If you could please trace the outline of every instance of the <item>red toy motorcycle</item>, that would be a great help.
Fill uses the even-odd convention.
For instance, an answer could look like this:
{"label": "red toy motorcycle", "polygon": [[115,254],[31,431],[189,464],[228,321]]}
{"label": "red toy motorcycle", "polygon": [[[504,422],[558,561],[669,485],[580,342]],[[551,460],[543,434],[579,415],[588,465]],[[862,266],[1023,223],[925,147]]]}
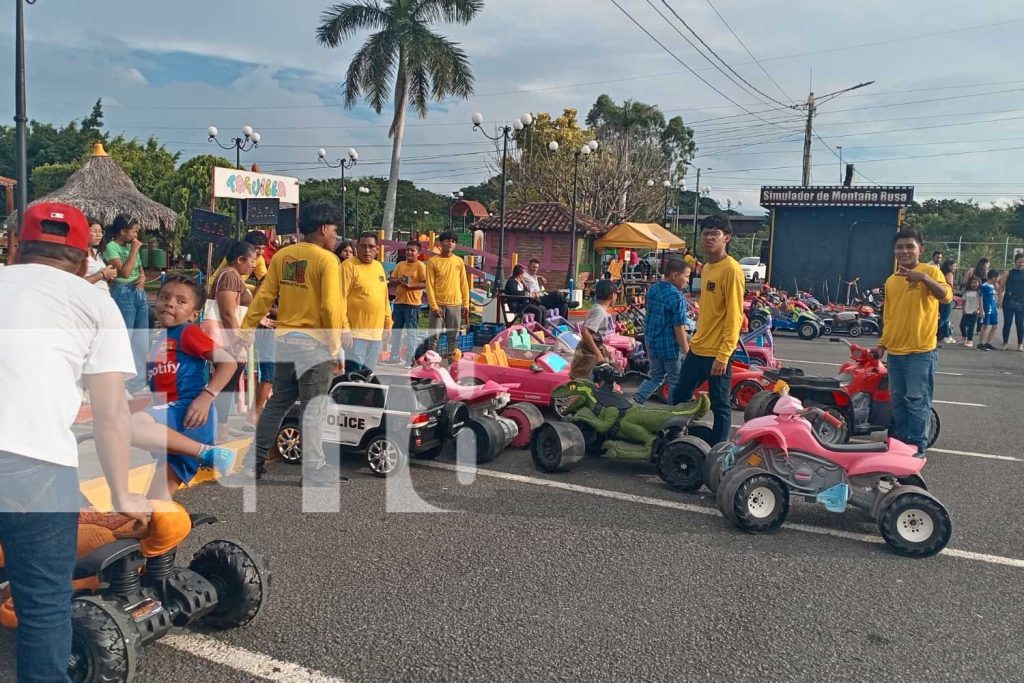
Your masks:
{"label": "red toy motorcycle", "polygon": [[[790,375],[786,370],[765,369],[765,378],[775,381],[782,379],[788,384],[791,394],[806,406],[819,408],[836,418],[841,423],[836,425],[817,417],[811,420],[817,435],[823,442],[834,444],[847,443],[851,436],[889,430],[892,423],[892,410],[887,367],[872,351],[844,339],[832,338],[833,342],[843,342],[849,346],[851,359],[842,365],[838,377],[832,378]],[[771,415],[779,395],[773,391],[764,391],[751,398],[745,410],[745,420]],[[939,417],[933,407],[927,443],[928,449],[937,441],[941,427]]]}

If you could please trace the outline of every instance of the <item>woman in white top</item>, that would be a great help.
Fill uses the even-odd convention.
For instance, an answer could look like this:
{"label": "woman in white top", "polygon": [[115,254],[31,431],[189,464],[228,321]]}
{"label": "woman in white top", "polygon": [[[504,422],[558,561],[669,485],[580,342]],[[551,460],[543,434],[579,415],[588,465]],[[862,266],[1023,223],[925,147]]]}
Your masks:
{"label": "woman in white top", "polygon": [[90,224],[90,245],[88,253],[88,264],[87,271],[84,276],[86,280],[104,290],[109,291],[108,282],[117,276],[117,270],[113,265],[108,265],[104,262],[97,249],[104,236],[104,229],[100,221],[90,217],[88,220]]}

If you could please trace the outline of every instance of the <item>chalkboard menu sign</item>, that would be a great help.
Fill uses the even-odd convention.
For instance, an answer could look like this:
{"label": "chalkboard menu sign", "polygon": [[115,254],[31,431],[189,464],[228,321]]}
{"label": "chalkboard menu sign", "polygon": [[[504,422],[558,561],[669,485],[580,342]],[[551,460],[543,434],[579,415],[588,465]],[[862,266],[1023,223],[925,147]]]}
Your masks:
{"label": "chalkboard menu sign", "polygon": [[248,226],[252,227],[261,226],[274,226],[278,225],[280,202],[279,198],[263,198],[259,199],[249,199],[243,200],[244,206],[244,223]]}
{"label": "chalkboard menu sign", "polygon": [[293,207],[279,210],[277,224],[277,234],[282,235],[291,235],[298,232],[297,213],[297,209]]}
{"label": "chalkboard menu sign", "polygon": [[182,254],[191,254],[191,260],[202,268],[205,268],[208,250],[208,245],[212,244],[215,250],[223,240],[232,239],[233,233],[232,220],[230,216],[201,209],[193,208],[191,214],[190,235],[183,243],[181,247]]}

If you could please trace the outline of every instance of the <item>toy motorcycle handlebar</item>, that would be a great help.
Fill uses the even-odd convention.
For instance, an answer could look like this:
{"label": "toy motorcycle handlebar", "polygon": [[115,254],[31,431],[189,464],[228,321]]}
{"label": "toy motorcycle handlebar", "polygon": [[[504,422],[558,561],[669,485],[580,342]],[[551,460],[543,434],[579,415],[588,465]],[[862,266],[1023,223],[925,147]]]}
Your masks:
{"label": "toy motorcycle handlebar", "polygon": [[816,415],[835,428],[840,428],[844,422],[830,413],[819,408],[809,408],[804,411],[804,415]]}
{"label": "toy motorcycle handlebar", "polygon": [[834,343],[841,342],[846,344],[850,349],[851,355],[862,362],[867,362],[868,359],[875,361],[880,360],[880,356],[877,355],[873,349],[868,349],[857,344],[851,342],[844,338],[835,337],[831,337],[830,341]]}
{"label": "toy motorcycle handlebar", "polygon": [[605,384],[615,382],[620,382],[629,377],[637,377],[641,379],[649,379],[649,375],[636,371],[621,372],[609,363],[605,362],[600,364],[595,367],[593,372],[595,380],[599,384]]}

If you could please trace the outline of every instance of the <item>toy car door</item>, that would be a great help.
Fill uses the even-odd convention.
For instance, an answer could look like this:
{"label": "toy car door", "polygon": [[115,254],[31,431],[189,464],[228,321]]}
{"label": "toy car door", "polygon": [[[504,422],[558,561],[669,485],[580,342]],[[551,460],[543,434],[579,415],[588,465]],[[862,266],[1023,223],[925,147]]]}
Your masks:
{"label": "toy car door", "polygon": [[325,438],[347,446],[358,446],[365,433],[381,425],[385,400],[386,387],[372,384],[354,383],[337,385],[332,392],[333,405],[329,406]]}

